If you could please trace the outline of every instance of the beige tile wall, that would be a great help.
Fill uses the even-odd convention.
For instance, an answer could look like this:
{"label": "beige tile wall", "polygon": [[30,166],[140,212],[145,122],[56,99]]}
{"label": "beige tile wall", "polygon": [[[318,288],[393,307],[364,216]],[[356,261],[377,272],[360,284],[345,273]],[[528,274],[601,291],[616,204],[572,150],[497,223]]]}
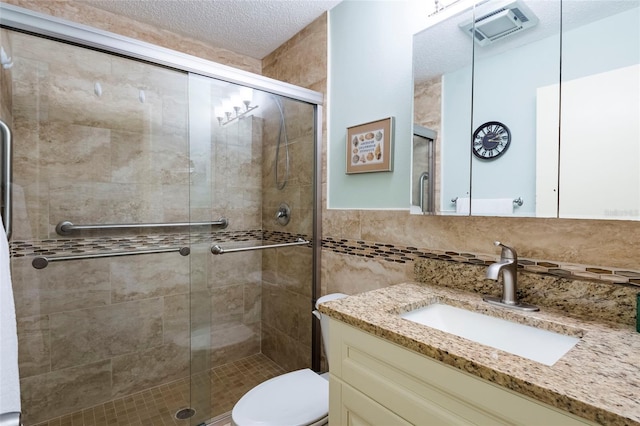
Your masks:
{"label": "beige tile wall", "polygon": [[516,218],[482,217],[458,217],[442,216],[426,217],[411,215],[406,212],[368,211],[336,211],[328,210],[325,215],[323,223],[325,236],[385,242],[417,247],[475,253],[499,254],[491,242],[498,240],[516,247],[521,257],[571,263],[621,268],[640,269],[637,255],[640,251],[640,241],[637,237],[640,231],[640,222],[587,220]]}
{"label": "beige tile wall", "polygon": [[[13,68],[13,131],[15,136],[14,161],[15,208],[17,216],[26,218],[15,223],[14,240],[40,239],[55,236],[55,226],[59,221],[68,220],[77,223],[109,223],[183,221],[188,217],[188,176],[187,87],[187,75],[157,67],[152,67],[129,60],[13,32],[11,45],[15,64]],[[140,89],[146,94],[144,104],[138,100]],[[95,85],[100,85],[102,92],[100,96],[95,93]],[[177,194],[183,194],[181,199],[176,199]]]}
{"label": "beige tile wall", "polygon": [[[312,249],[304,247],[293,247],[265,252],[263,256],[263,337],[262,352],[288,370],[311,367],[311,331]],[[286,118],[290,160],[290,177],[284,189],[279,191],[275,185],[275,158],[279,119],[268,120],[271,125],[265,128],[263,183],[263,229],[293,233],[311,236],[313,221],[313,210],[308,207],[313,205],[313,169],[314,147],[313,108],[307,104],[284,100],[283,104]],[[326,86],[326,62],[327,16],[323,15],[264,59],[262,67],[264,75],[324,93]],[[284,200],[292,209],[291,222],[285,228],[272,221],[277,207]],[[284,175],[284,154],[281,144],[278,176],[281,183]],[[279,114],[273,106],[269,112],[271,116]]]}
{"label": "beige tile wall", "polygon": [[181,378],[189,374],[189,259],[173,253],[146,255],[143,263],[137,258],[98,259],[53,263],[44,271],[32,268],[30,257],[12,259],[12,276],[18,321],[19,355],[23,408],[26,424],[31,424]]}

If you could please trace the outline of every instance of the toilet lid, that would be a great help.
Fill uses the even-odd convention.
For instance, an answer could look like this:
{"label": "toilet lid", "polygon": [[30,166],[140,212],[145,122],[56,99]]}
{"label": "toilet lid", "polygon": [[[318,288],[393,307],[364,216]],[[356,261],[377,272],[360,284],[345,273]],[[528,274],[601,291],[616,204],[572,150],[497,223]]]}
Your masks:
{"label": "toilet lid", "polygon": [[303,369],[275,377],[258,385],[243,396],[234,407],[232,411],[232,418],[234,423],[240,426],[265,426],[269,425],[280,426],[307,425],[328,415],[328,398],[329,394],[328,381],[309,369]]}

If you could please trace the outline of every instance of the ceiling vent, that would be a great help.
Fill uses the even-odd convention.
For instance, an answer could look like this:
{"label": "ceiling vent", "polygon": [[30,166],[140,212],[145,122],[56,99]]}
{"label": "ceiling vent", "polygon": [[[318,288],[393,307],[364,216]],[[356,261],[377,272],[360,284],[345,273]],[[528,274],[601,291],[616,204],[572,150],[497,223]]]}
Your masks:
{"label": "ceiling vent", "polygon": [[[481,46],[484,46],[520,32],[534,26],[538,23],[538,19],[528,7],[521,0],[511,0],[506,2],[491,2],[476,9],[477,18],[473,21],[471,20],[463,22],[459,26],[466,34],[473,35],[474,40]],[[487,13],[487,8],[490,8]]]}

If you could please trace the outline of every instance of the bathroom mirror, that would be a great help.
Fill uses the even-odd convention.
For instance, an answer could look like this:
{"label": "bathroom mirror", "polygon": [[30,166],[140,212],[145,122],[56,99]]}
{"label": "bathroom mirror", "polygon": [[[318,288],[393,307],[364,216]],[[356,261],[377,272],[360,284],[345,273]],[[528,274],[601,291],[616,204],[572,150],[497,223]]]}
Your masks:
{"label": "bathroom mirror", "polygon": [[[572,1],[563,3],[563,16],[571,17],[582,14],[590,17],[583,25],[572,24],[572,19],[563,19],[560,147],[559,152],[559,218],[623,220],[640,220],[640,1]],[[545,121],[544,113],[550,113],[545,104],[539,106],[541,124]],[[546,148],[538,137],[539,151]],[[538,158],[546,156],[546,152],[538,154]]]}
{"label": "bathroom mirror", "polygon": [[[640,132],[639,113],[640,49],[640,2],[626,0],[549,2],[544,0],[500,1],[490,0],[449,17],[414,36],[414,122],[439,131],[435,146],[441,180],[437,184],[439,214],[462,214],[500,216],[579,218],[640,220]],[[535,22],[530,28],[511,31],[497,18],[506,15]],[[466,108],[446,109],[462,88],[468,91],[464,100],[473,99],[471,118]],[[509,145],[501,152],[489,145],[499,143],[491,131],[499,127],[496,122],[508,129]],[[485,35],[498,35],[495,39],[472,42],[470,35],[474,29]],[[468,84],[450,84],[460,72],[471,77]],[[467,188],[457,185],[451,176],[470,176]],[[477,130],[477,155],[471,155],[471,139]],[[424,105],[431,108],[426,114]]]}
{"label": "bathroom mirror", "polygon": [[[472,71],[473,41],[456,26],[459,19],[472,19],[473,13],[472,9],[456,10],[453,5],[436,16],[432,15],[431,19],[438,18],[439,22],[430,26],[415,36],[413,41],[414,93],[414,149],[412,153],[412,213],[423,214],[420,204],[420,178],[426,171],[429,175],[427,183],[432,183],[432,194],[422,193],[423,199],[433,198],[433,208],[430,214],[456,214],[456,211],[468,211],[470,202],[471,154],[467,144],[470,129],[472,105]],[[416,129],[428,129],[433,132],[432,154],[434,170],[426,170],[427,159],[422,156],[429,152],[422,144],[416,142]],[[440,18],[455,12],[455,16],[447,19]],[[457,204],[458,198],[462,200]]]}

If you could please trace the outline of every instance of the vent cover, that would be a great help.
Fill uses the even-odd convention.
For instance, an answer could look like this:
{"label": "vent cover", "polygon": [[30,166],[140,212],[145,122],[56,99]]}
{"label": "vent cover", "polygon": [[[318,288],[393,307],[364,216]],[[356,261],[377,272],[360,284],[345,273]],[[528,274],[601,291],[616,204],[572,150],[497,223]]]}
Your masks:
{"label": "vent cover", "polygon": [[[459,26],[463,31],[473,37],[477,44],[481,46],[485,46],[503,38],[520,32],[526,29],[534,26],[538,23],[538,19],[528,7],[520,0],[512,0],[505,2],[491,3],[476,10],[479,16],[475,21],[469,20],[462,23]],[[491,8],[489,12],[481,12],[486,10],[487,7]]]}

